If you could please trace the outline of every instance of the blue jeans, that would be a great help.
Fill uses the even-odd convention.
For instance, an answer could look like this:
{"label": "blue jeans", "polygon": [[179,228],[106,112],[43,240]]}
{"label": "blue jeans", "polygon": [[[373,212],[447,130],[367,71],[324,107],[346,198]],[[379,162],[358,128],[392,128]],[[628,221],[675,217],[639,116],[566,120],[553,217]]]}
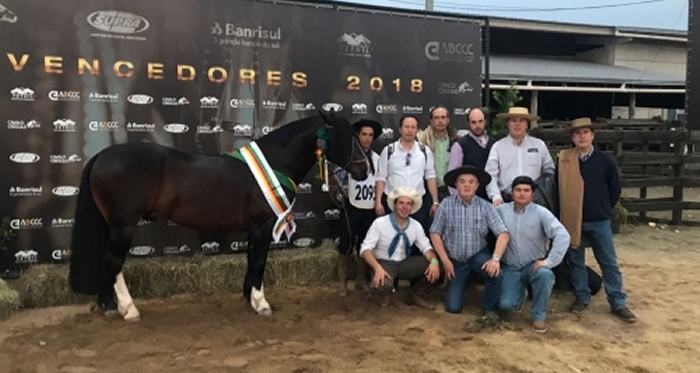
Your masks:
{"label": "blue jeans", "polygon": [[528,284],[532,287],[532,293],[531,316],[534,321],[545,321],[549,298],[555,283],[555,275],[551,269],[542,267],[533,273],[532,269],[534,262],[521,268],[513,266],[504,265],[502,269],[502,292],[500,302],[500,309],[506,311],[511,311],[517,309],[524,301],[524,290]]}
{"label": "blue jeans", "polygon": [[447,285],[445,295],[445,311],[452,313],[460,313],[464,306],[465,291],[468,285],[469,277],[472,271],[480,272],[485,278],[485,284],[482,308],[484,312],[496,311],[498,305],[501,289],[501,274],[493,278],[488,276],[481,268],[487,261],[491,259],[491,254],[487,249],[483,249],[465,262],[459,262],[452,260],[454,268],[455,276]]}
{"label": "blue jeans", "polygon": [[[613,311],[626,307],[626,300],[627,296],[622,290],[622,276],[617,263],[615,249],[609,220],[591,222],[583,222],[582,236],[586,237],[591,244],[595,258],[601,268],[603,281],[608,303]],[[585,247],[583,243],[578,248],[569,251],[569,265],[574,297],[577,301],[587,304],[591,301],[591,292],[588,286],[588,274],[585,263]]]}

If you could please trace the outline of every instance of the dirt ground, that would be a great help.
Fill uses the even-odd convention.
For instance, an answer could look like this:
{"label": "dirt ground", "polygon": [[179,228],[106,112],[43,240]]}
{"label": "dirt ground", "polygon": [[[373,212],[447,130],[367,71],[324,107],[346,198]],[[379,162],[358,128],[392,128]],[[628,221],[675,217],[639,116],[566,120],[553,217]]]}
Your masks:
{"label": "dirt ground", "polygon": [[512,320],[495,327],[481,324],[479,311],[480,287],[471,287],[467,295],[468,308],[459,316],[445,313],[440,302],[441,290],[429,297],[439,306],[437,311],[429,312],[404,304],[405,287],[397,293],[390,308],[382,310],[356,292],[344,299],[336,298],[331,287],[269,289],[266,295],[276,312],[270,317],[257,316],[239,293],[180,296],[165,300],[137,301],[143,319],[137,323],[126,323],[119,319],[105,319],[86,305],[22,311],[0,322],[0,372],[247,372],[284,373],[297,372],[608,372],[697,372],[700,361],[700,290],[697,279],[700,268],[700,227],[670,227],[662,230],[644,225],[627,229],[615,238],[629,304],[640,320],[634,325],[625,324],[611,316],[603,293],[597,295],[581,318],[565,312],[572,296],[561,292],[553,294],[548,317],[549,331],[542,335],[533,332],[528,321],[529,305]]}

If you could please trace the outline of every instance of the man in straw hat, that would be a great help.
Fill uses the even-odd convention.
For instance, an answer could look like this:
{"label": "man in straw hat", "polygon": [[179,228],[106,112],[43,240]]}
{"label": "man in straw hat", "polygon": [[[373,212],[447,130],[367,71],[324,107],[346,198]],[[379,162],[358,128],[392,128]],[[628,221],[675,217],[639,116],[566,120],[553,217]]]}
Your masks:
{"label": "man in straw hat", "polygon": [[[377,122],[370,119],[360,119],[352,125],[358,135],[358,139],[362,149],[366,154],[369,161],[371,174],[363,181],[358,181],[349,176],[347,172],[340,167],[336,168],[335,172],[341,184],[345,190],[345,214],[341,214],[338,264],[339,286],[337,292],[339,296],[343,297],[347,296],[347,276],[350,257],[353,248],[364,240],[369,228],[376,217],[374,209],[375,197],[374,189],[375,183],[375,168],[378,163],[379,155],[370,149],[371,143],[382,135],[382,126]],[[359,256],[357,260],[355,290],[369,290],[367,262]]]}
{"label": "man in straw hat", "polygon": [[[445,174],[445,182],[458,190],[458,194],[444,199],[441,203],[430,230],[431,240],[443,266],[448,282],[445,295],[445,311],[458,314],[463,309],[465,293],[471,272],[481,273],[485,279],[485,285],[482,308],[485,315],[493,321],[498,321],[497,309],[499,301],[501,280],[500,271],[500,260],[506,249],[509,239],[509,232],[492,204],[476,195],[480,184],[488,184],[491,178],[484,170],[467,165],[455,169]],[[490,230],[497,237],[493,256],[487,246],[486,237]]]}
{"label": "man in straw hat", "polygon": [[512,181],[519,176],[527,176],[536,181],[544,173],[553,174],[555,166],[548,150],[543,141],[527,134],[527,130],[529,126],[529,121],[539,119],[537,115],[530,114],[527,108],[521,107],[511,107],[507,113],[498,114],[497,117],[507,119],[508,135],[495,143],[489,154],[485,169],[492,176],[492,181],[486,188],[488,196],[496,207],[504,202],[512,201],[511,190]]}
{"label": "man in straw hat", "polygon": [[[387,203],[393,212],[378,218],[373,222],[361,246],[360,254],[367,262],[374,272],[372,286],[377,289],[380,297],[379,305],[386,308],[389,304],[392,292],[394,279],[401,279],[414,280],[408,295],[407,303],[414,304],[425,309],[434,310],[434,306],[419,296],[420,293],[427,290],[431,283],[436,281],[440,277],[439,263],[428,238],[419,222],[409,216],[421,208],[423,200],[422,196],[411,187],[399,187],[390,192],[387,199]],[[411,248],[414,242],[423,256],[411,256]]]}
{"label": "man in straw hat", "polygon": [[586,237],[591,245],[597,261],[601,268],[604,286],[611,312],[622,320],[631,323],[636,321],[636,317],[626,306],[626,295],[622,289],[622,275],[618,266],[610,223],[611,212],[621,196],[621,185],[619,171],[613,158],[607,154],[596,150],[593,145],[594,130],[603,126],[592,122],[590,118],[580,118],[573,120],[569,129],[575,147],[560,151],[558,158],[557,178],[559,187],[560,209],[560,219],[570,234],[572,250],[569,251],[569,265],[575,301],[570,309],[572,313],[581,314],[591,301],[591,291],[588,285],[588,274],[585,263],[585,246],[582,242],[582,236]]}

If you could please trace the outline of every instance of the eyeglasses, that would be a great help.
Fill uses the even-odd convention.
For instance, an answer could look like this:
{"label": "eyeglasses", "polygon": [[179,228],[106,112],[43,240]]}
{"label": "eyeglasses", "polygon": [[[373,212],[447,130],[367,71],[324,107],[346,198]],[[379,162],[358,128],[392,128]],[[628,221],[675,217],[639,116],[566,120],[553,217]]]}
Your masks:
{"label": "eyeglasses", "polygon": [[405,165],[408,166],[411,164],[411,155],[413,155],[409,152],[406,157],[406,161]]}

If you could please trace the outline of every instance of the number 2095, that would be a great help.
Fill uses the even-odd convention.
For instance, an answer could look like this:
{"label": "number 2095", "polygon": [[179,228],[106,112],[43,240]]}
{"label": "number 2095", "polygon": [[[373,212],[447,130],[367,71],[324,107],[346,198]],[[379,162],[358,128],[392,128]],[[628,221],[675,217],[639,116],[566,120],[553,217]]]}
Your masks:
{"label": "number 2095", "polygon": [[[385,82],[381,77],[375,76],[369,79],[369,88],[374,91],[380,91],[384,88]],[[347,88],[349,90],[361,90],[361,80],[359,76],[353,75],[349,75],[346,80],[348,81]],[[422,79],[409,79],[408,84],[411,92],[416,93],[421,93],[423,90],[423,83]],[[403,82],[400,77],[391,81],[391,85],[395,88],[396,92],[401,92]]]}

